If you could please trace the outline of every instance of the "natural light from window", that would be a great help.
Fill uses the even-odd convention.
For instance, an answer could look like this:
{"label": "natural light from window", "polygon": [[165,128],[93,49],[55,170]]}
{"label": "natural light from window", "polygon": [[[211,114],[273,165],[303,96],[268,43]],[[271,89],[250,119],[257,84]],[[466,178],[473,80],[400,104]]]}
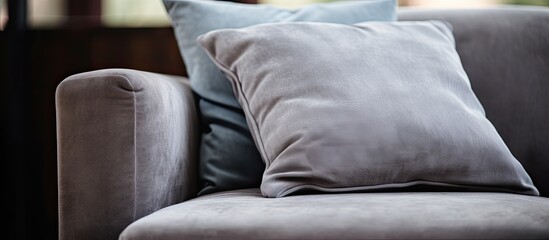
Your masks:
{"label": "natural light from window", "polygon": [[[168,27],[170,24],[161,0],[96,0],[101,2],[101,10],[99,14],[101,15],[101,25],[108,27]],[[29,25],[33,28],[46,28],[62,26],[66,22],[79,16],[67,17],[67,4],[68,0],[28,0],[29,16]],[[504,4],[519,4],[528,5],[549,6],[549,0],[399,0],[399,6],[405,6],[427,8],[481,8]],[[287,8],[296,8],[313,3],[337,1],[338,0],[259,0],[259,3],[269,4]],[[0,0],[0,30],[4,27],[8,17],[6,6],[6,0]]]}
{"label": "natural light from window", "polygon": [[149,27],[162,26],[169,26],[169,21],[167,15],[161,0],[102,0],[102,14],[101,18],[103,23],[107,26],[115,27],[122,26],[136,27],[145,26]]}
{"label": "natural light from window", "polygon": [[2,0],[0,0],[0,30],[4,30],[4,27],[8,19],[6,3],[6,1]]}

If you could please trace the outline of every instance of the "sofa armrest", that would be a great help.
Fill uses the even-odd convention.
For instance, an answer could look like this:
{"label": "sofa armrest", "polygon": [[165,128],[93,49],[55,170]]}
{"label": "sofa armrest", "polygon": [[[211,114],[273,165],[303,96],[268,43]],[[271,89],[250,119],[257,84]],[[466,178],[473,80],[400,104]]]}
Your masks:
{"label": "sofa armrest", "polygon": [[116,239],[126,226],[138,219],[163,207],[186,200],[195,195],[196,162],[199,132],[194,99],[187,79],[179,77],[122,69],[109,69],[73,75],[61,82],[56,92],[58,163],[59,211],[60,239]]}

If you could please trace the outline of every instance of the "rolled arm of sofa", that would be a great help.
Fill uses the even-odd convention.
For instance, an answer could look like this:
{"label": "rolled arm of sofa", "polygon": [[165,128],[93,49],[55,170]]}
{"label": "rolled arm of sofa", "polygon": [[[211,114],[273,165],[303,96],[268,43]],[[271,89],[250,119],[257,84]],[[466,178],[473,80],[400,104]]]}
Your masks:
{"label": "rolled arm of sofa", "polygon": [[58,174],[60,239],[116,239],[126,226],[138,219],[163,207],[186,200],[195,194],[196,166],[195,162],[198,144],[198,123],[193,96],[186,78],[124,69],[109,69],[73,75],[61,82],[57,89],[56,98],[58,157]]}

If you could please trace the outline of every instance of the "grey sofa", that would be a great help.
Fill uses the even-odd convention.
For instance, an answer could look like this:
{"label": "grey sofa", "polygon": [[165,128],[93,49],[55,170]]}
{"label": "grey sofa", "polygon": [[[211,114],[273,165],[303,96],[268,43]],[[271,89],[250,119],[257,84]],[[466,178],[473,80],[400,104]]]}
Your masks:
{"label": "grey sofa", "polygon": [[549,148],[549,10],[545,8],[499,8],[476,10],[401,10],[399,20],[443,19],[453,24],[459,53],[474,90],[485,108],[487,115],[517,159],[521,162],[542,194],[538,197],[492,192],[466,192],[414,191],[303,195],[272,199],[262,197],[258,189],[246,189],[216,193],[196,198],[196,165],[199,131],[198,118],[192,93],[186,78],[131,70],[113,69],[83,73],[69,77],[58,86],[56,97],[58,146],[60,239],[201,239],[214,238],[237,239],[274,239],[455,238],[532,238],[549,239]]}

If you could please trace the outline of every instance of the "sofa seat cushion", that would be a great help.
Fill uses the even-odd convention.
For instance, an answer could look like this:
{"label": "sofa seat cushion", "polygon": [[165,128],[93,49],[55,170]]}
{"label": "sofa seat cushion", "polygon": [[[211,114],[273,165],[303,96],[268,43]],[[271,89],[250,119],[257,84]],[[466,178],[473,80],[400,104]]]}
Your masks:
{"label": "sofa seat cushion", "polygon": [[549,202],[548,198],[502,193],[472,192],[404,192],[329,194],[292,196],[277,199],[262,197],[258,188],[223,192],[208,195],[162,209],[133,223],[124,230],[120,239],[211,239],[215,238],[228,239],[352,239],[437,238],[495,238],[500,239],[549,238]]}

